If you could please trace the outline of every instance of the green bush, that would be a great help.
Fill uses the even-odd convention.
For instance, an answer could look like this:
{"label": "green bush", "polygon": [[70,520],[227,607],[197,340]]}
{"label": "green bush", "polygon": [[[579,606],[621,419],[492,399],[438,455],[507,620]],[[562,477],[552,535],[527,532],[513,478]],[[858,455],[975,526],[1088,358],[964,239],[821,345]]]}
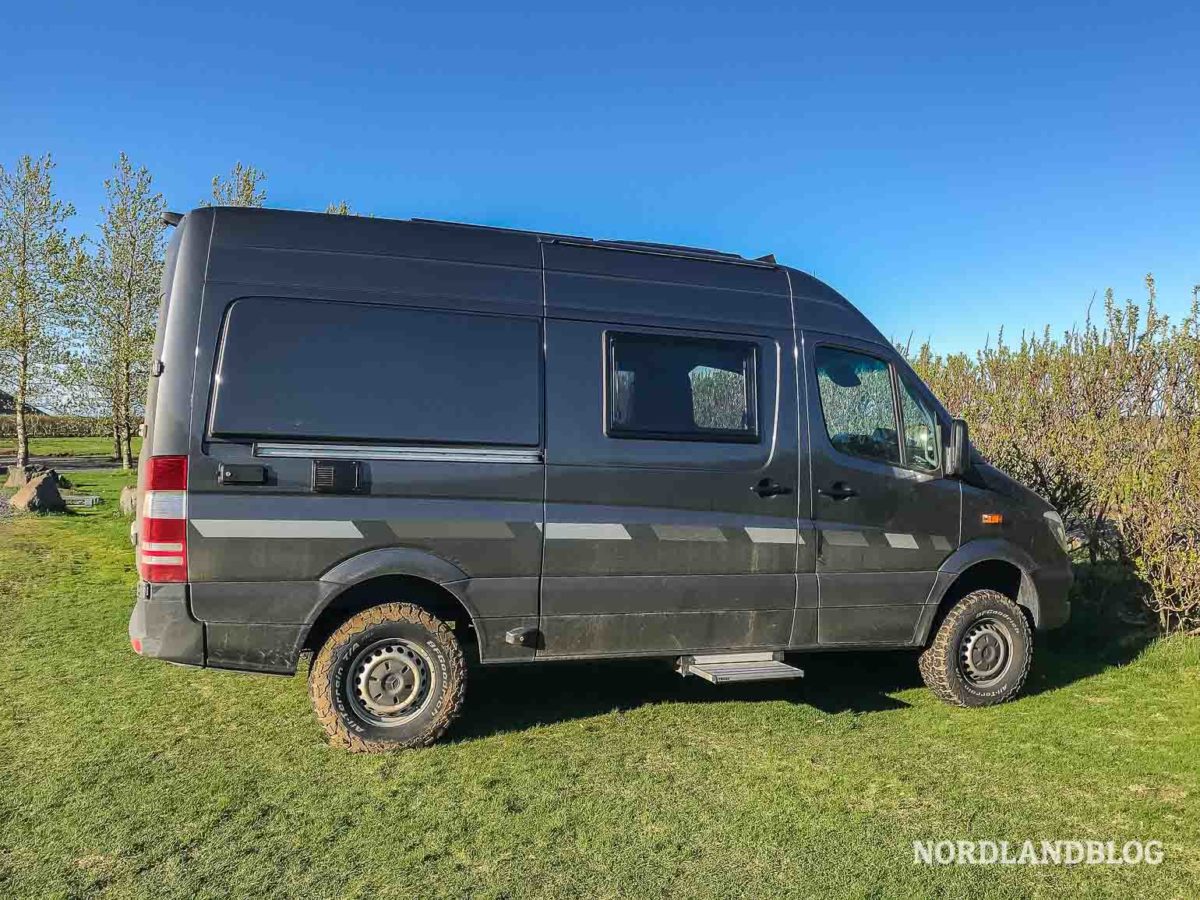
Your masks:
{"label": "green bush", "polygon": [[[72,416],[28,415],[26,419],[26,425],[29,436],[34,438],[43,437],[99,437],[111,435],[110,419]],[[0,415],[0,438],[16,438],[16,421],[14,415]]]}
{"label": "green bush", "polygon": [[1089,321],[1055,339],[1047,329],[1041,336],[1024,336],[1017,347],[1002,340],[974,355],[935,356],[926,343],[909,360],[952,412],[969,420],[974,445],[990,460],[1042,494],[1060,510],[1075,541],[1078,558],[1094,563],[1111,559],[1134,570],[1146,585],[1145,602],[1164,631],[1200,632],[1200,286],[1194,291],[1190,314],[1177,324],[1157,312],[1153,277],[1146,276],[1149,299],[1144,320],[1136,303],[1115,304],[1111,290],[1106,295],[1103,327]]}

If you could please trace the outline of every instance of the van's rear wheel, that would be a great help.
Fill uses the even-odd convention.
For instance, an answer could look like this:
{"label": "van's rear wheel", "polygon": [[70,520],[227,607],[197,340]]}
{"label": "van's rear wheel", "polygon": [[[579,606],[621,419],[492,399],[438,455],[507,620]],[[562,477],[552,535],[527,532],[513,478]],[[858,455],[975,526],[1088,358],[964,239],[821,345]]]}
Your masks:
{"label": "van's rear wheel", "polygon": [[926,685],[943,701],[959,706],[974,707],[998,704],[1016,696],[1024,685],[1032,657],[1032,633],[1024,614],[1012,600],[993,590],[977,590],[963,597],[949,612],[929,645],[919,658],[919,668]]}
{"label": "van's rear wheel", "polygon": [[349,619],[326,640],[314,659],[309,678],[309,695],[317,716],[333,744],[357,752],[379,752],[430,745],[444,733],[459,712],[465,691],[466,669],[461,648],[451,629],[428,612],[410,603],[389,603],[365,610]]}

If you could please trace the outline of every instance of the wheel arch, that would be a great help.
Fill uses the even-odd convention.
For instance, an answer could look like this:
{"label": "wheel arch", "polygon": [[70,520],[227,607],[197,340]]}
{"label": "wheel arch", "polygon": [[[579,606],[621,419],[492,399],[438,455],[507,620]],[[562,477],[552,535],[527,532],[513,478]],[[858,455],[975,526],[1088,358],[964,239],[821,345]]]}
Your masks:
{"label": "wheel arch", "polygon": [[320,581],[327,591],[324,601],[313,611],[302,641],[302,649],[317,652],[326,639],[347,619],[361,611],[384,602],[400,600],[417,604],[445,622],[453,622],[455,635],[462,643],[475,643],[474,625],[478,616],[461,595],[447,585],[465,583],[470,577],[457,566],[430,553],[412,548],[383,548],[365,552],[338,563],[321,577]]}
{"label": "wheel arch", "polygon": [[927,604],[927,612],[922,617],[917,643],[925,645],[956,602],[974,590],[985,588],[995,590],[1013,600],[1024,612],[1031,628],[1037,628],[1040,620],[1038,593],[1031,574],[1036,567],[1031,557],[1019,547],[1003,540],[987,539],[965,543],[943,563],[939,570]]}

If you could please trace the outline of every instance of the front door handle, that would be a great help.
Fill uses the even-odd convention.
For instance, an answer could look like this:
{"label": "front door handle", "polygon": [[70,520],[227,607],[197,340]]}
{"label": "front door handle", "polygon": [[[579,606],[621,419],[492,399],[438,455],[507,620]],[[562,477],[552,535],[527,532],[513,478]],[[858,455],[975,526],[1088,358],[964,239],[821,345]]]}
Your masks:
{"label": "front door handle", "polygon": [[818,489],[818,493],[834,500],[842,500],[856,496],[858,492],[844,482],[838,481],[833,484],[829,489]]}
{"label": "front door handle", "polygon": [[780,484],[769,478],[763,478],[755,485],[750,489],[761,497],[766,498],[793,493],[791,488]]}

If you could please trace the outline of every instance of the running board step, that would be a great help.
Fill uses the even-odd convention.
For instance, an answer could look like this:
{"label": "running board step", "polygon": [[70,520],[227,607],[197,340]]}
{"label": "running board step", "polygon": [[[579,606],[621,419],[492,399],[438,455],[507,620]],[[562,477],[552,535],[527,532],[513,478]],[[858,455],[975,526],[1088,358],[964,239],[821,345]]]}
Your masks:
{"label": "running board step", "polygon": [[715,684],[756,681],[793,679],[804,677],[803,670],[785,663],[781,652],[759,652],[755,653],[732,653],[681,657],[676,667],[682,676],[694,675]]}

